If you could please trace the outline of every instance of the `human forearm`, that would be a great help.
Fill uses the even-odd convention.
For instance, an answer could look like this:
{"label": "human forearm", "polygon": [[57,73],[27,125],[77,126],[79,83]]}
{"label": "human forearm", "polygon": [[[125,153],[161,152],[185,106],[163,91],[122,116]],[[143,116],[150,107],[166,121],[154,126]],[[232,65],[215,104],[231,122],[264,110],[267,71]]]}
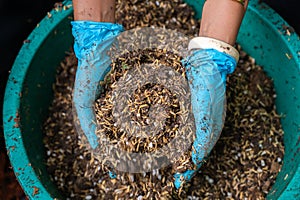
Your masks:
{"label": "human forearm", "polygon": [[83,20],[87,21],[104,22],[110,22],[114,23],[115,21],[115,0],[73,0],[74,14],[74,20]]}
{"label": "human forearm", "polygon": [[204,5],[203,10],[199,36],[203,36],[212,38],[217,39],[232,45],[235,43],[241,22],[244,16],[248,2],[248,0],[245,0],[244,6],[235,0],[207,0]]}

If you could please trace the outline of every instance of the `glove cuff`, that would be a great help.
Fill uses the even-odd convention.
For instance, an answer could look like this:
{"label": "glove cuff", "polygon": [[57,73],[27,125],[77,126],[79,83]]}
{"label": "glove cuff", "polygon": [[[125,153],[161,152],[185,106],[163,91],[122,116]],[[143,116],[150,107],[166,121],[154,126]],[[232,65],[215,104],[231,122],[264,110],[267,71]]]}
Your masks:
{"label": "glove cuff", "polygon": [[188,48],[189,50],[198,49],[212,49],[212,48],[224,53],[234,58],[237,63],[239,59],[239,52],[232,46],[222,41],[215,39],[207,37],[194,37],[189,43]]}
{"label": "glove cuff", "polygon": [[74,49],[76,57],[80,60],[81,58],[85,59],[87,53],[91,51],[97,47],[102,42],[118,35],[124,30],[123,26],[119,24],[110,23],[106,22],[81,21],[80,21],[73,21],[71,22],[72,28],[72,33],[74,37],[75,41],[74,42]]}

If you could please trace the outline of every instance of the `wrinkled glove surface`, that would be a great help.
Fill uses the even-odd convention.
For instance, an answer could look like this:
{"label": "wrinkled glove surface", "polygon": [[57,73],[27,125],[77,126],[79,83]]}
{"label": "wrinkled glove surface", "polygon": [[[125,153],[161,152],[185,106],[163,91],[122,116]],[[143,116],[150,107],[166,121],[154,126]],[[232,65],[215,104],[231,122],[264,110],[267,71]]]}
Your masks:
{"label": "wrinkled glove surface", "polygon": [[201,49],[192,51],[192,55],[182,60],[182,63],[186,69],[186,73],[190,88],[191,96],[192,111],[195,119],[196,131],[196,136],[192,149],[192,160],[195,166],[195,170],[188,170],[182,173],[176,173],[174,176],[175,180],[174,184],[177,189],[181,187],[183,183],[190,180],[200,168],[204,160],[208,155],[212,149],[219,137],[224,124],[226,99],[225,100],[226,82],[226,76],[234,71],[236,64],[235,59],[226,54],[213,49]]}
{"label": "wrinkled glove surface", "polygon": [[92,148],[94,149],[98,146],[97,137],[95,133],[96,129],[96,120],[94,112],[93,105],[99,92],[98,84],[100,80],[103,80],[106,74],[110,69],[110,59],[107,52],[115,38],[124,30],[121,25],[117,24],[102,22],[80,21],[72,21],[72,33],[75,39],[74,46],[74,50],[75,54],[78,59],[78,65],[74,87],[73,102],[80,125],[81,130],[85,135]]}

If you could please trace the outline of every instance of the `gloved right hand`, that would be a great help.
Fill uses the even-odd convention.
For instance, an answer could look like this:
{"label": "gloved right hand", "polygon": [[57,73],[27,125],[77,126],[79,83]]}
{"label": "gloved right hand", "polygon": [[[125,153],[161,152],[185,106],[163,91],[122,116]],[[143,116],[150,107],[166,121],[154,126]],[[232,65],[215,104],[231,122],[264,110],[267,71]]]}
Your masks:
{"label": "gloved right hand", "polygon": [[78,60],[78,66],[75,81],[73,99],[73,105],[80,124],[78,131],[82,131],[86,137],[92,149],[96,149],[98,143],[96,133],[96,118],[94,112],[94,103],[99,93],[99,81],[103,80],[105,76],[110,69],[110,59],[107,52],[114,40],[124,29],[122,25],[104,22],[80,21],[72,21],[72,33],[75,39],[74,48],[75,54]]}
{"label": "gloved right hand", "polygon": [[190,181],[200,168],[203,162],[210,152],[216,143],[221,133],[223,127],[225,115],[226,91],[226,76],[234,71],[239,57],[238,51],[230,45],[224,42],[212,38],[204,37],[196,37],[189,42],[189,50],[192,50],[191,55],[181,61],[183,65],[186,69],[186,73],[190,89],[192,109],[195,120],[196,130],[196,137],[193,143],[192,160],[196,170],[188,170],[182,173],[178,173],[174,174],[174,184],[177,189],[182,187],[183,183]]}

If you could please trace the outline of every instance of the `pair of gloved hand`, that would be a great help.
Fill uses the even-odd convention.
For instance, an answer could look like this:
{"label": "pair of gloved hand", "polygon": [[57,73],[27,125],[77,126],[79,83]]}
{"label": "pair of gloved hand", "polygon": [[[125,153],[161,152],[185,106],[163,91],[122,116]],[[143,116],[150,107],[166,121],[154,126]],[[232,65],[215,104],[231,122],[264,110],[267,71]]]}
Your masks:
{"label": "pair of gloved hand", "polygon": [[[198,37],[191,40],[189,44],[189,49],[194,51],[190,55],[182,61],[186,71],[191,93],[191,104],[196,126],[196,138],[193,144],[192,161],[196,166],[196,170],[189,170],[183,173],[178,173],[174,174],[176,188],[181,187],[183,183],[190,180],[200,167],[202,162],[209,153],[215,144],[220,134],[223,127],[225,110],[225,88],[226,76],[234,71],[238,58],[238,53],[233,47],[223,42],[209,38]],[[124,29],[120,24],[83,21],[74,21],[72,24],[72,31],[75,39],[74,50],[78,60],[78,66],[75,83],[73,100],[82,131],[86,136],[91,148],[94,149],[98,146],[97,137],[95,133],[96,127],[93,106],[98,90],[99,80],[103,79],[106,74],[109,70],[110,59],[106,54],[114,38],[118,36]]]}

